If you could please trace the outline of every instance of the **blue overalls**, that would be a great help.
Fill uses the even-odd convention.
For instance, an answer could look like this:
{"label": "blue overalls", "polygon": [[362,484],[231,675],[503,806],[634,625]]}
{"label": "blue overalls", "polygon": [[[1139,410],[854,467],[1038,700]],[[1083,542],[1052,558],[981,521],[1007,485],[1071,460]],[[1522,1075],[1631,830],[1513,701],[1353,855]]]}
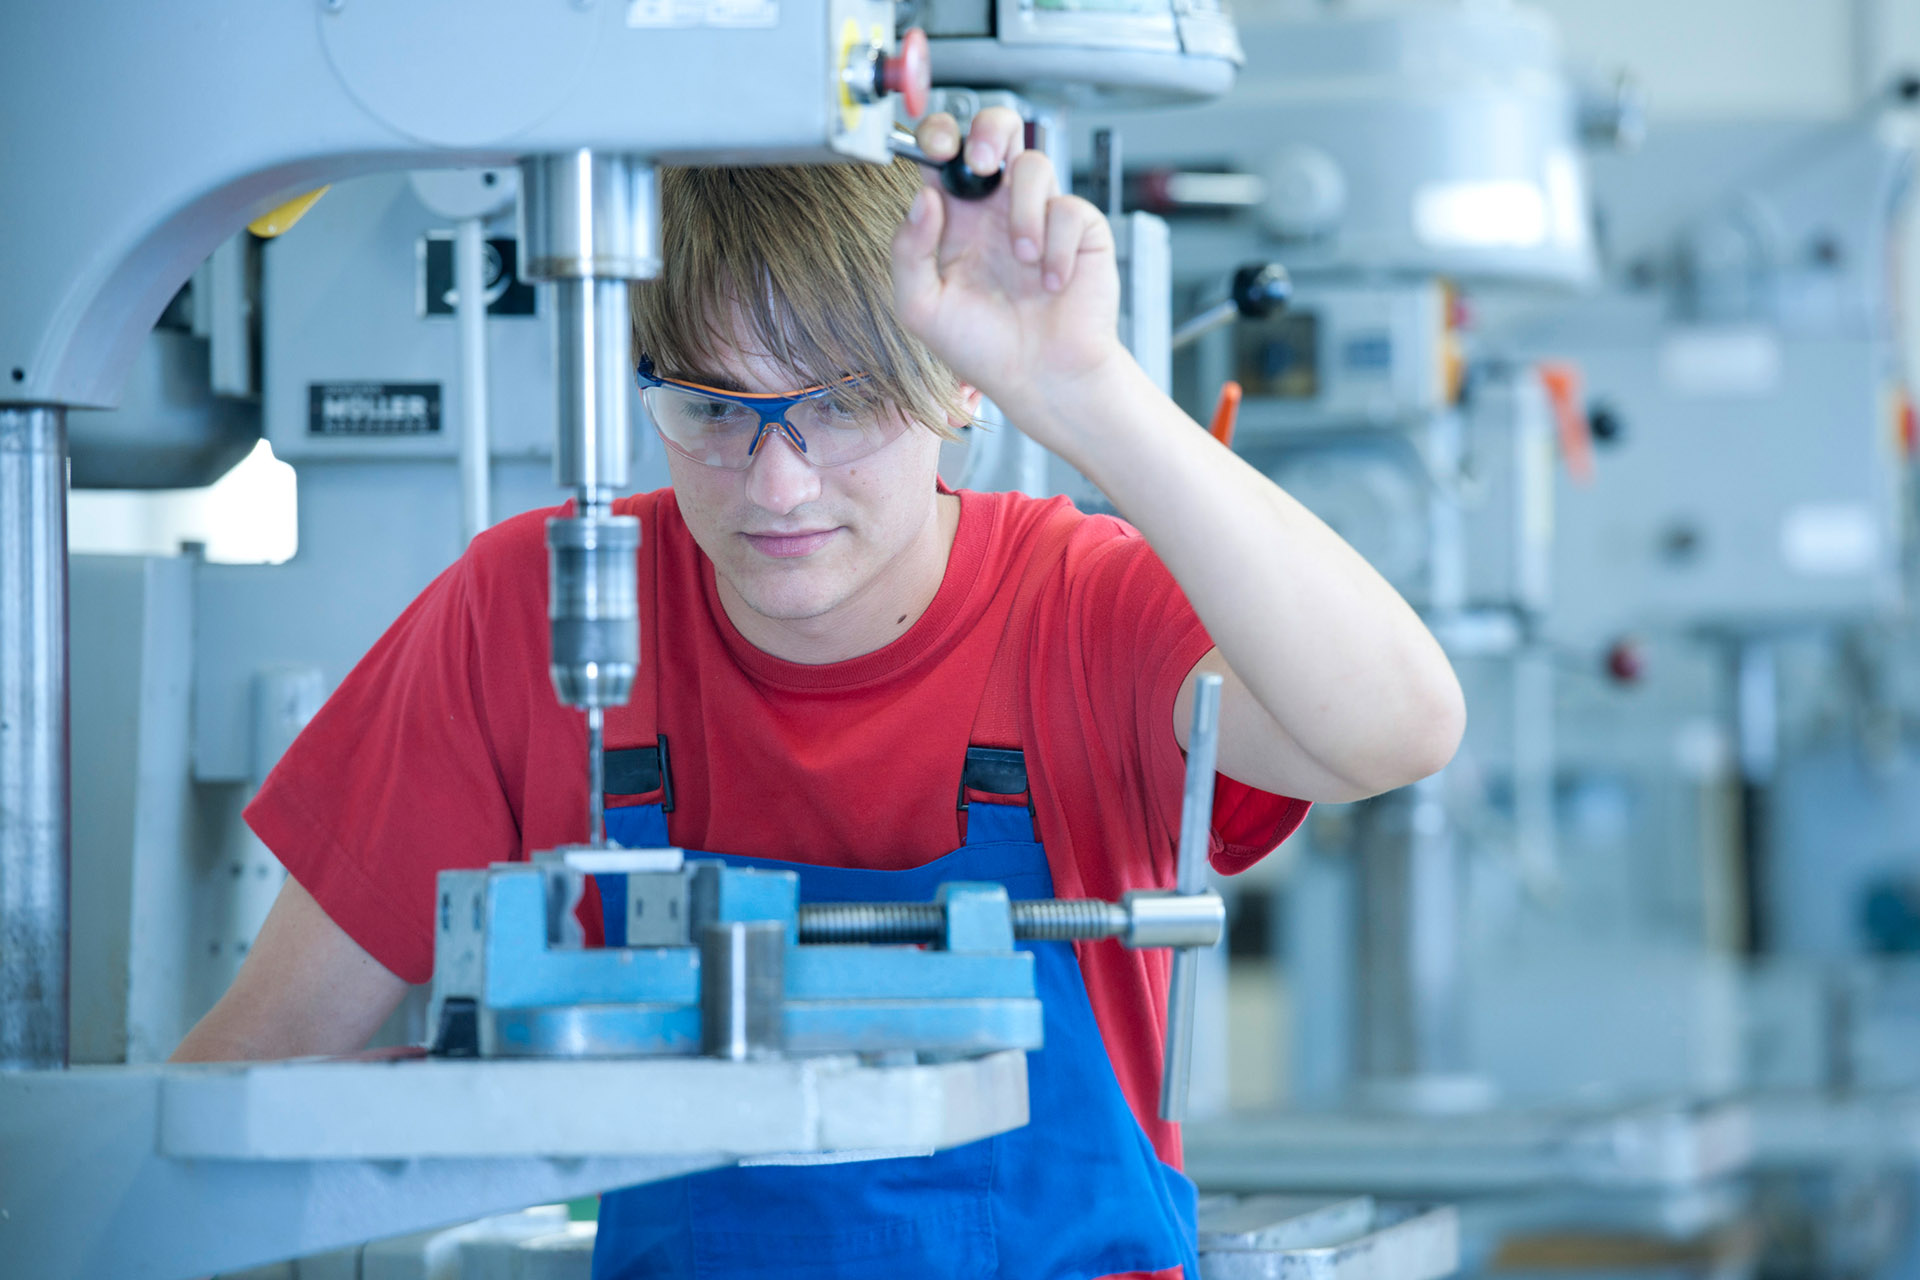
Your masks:
{"label": "blue overalls", "polygon": [[[1197,1280],[1195,1185],[1162,1162],[1129,1108],[1105,1051],[1071,943],[1032,943],[1046,1045],[1029,1056],[1030,1124],[1011,1132],[934,1154],[827,1164],[725,1168],[609,1194],[602,1199],[594,1278],[779,1276],[799,1280],[897,1280],[901,1277],[994,1277],[1064,1280],[1184,1267],[1189,1280]],[[725,855],[735,865],[797,872],[801,901],[929,901],[946,881],[999,881],[1014,899],[1052,897],[1052,878],[1026,806],[969,802],[964,846],[926,865],[903,871],[852,870]],[[663,808],[650,804],[608,810],[607,835],[630,848],[669,844]]]}

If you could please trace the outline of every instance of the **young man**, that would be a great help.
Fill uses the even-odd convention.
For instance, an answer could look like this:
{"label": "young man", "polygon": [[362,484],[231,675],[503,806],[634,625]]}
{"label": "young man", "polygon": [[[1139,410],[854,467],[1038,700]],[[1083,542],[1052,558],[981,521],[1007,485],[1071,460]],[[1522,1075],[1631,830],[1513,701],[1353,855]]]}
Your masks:
{"label": "young man", "polygon": [[[1347,801],[1415,781],[1449,759],[1463,727],[1462,695],[1441,652],[1406,604],[1331,531],[1185,417],[1116,341],[1117,276],[1107,224],[1086,202],[1059,194],[1047,159],[1021,151],[1018,119],[992,110],[973,121],[965,151],[976,171],[1008,170],[999,192],[977,205],[948,199],[909,166],[676,172],[663,183],[666,275],[635,290],[636,359],[650,415],[666,441],[674,487],[617,505],[641,520],[642,671],[632,704],[608,717],[612,752],[671,744],[660,790],[609,797],[609,835],[627,845],[663,843],[798,872],[808,899],[925,899],[945,880],[1001,880],[1016,897],[1100,896],[1171,882],[1192,684],[1202,671],[1225,677],[1212,861],[1240,871],[1293,831],[1310,800]],[[258,1058],[355,1049],[431,966],[433,875],[582,839],[583,727],[547,687],[543,512],[484,533],[369,652],[275,771],[247,816],[293,874],[232,990],[182,1045],[180,1058]],[[957,1151],[835,1165],[728,1169],[605,1198],[595,1275],[1102,1276],[1193,1267],[1193,1187],[1177,1173],[1178,1131],[1156,1119],[1166,955],[1054,944],[1035,949],[1047,1046],[1030,1059],[1031,1125]],[[945,491],[935,476],[940,442],[985,393],[1023,430],[1091,477],[1138,530],[1055,501]],[[1025,772],[976,773],[977,747],[1020,750]],[[962,142],[951,119],[922,126],[924,149],[945,158]]]}

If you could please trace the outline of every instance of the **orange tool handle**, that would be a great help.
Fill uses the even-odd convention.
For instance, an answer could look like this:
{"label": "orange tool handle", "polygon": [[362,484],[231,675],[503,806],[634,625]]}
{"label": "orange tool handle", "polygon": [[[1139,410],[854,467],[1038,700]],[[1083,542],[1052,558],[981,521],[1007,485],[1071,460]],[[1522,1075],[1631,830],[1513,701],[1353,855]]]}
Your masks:
{"label": "orange tool handle", "polygon": [[1223,384],[1209,427],[1209,434],[1223,445],[1230,447],[1237,423],[1237,415],[1243,396],[1243,388],[1238,382],[1230,380]]}
{"label": "orange tool handle", "polygon": [[1536,367],[1553,409],[1561,453],[1573,483],[1584,487],[1592,484],[1595,476],[1594,447],[1590,421],[1585,410],[1581,370],[1577,365],[1566,361],[1541,361]]}

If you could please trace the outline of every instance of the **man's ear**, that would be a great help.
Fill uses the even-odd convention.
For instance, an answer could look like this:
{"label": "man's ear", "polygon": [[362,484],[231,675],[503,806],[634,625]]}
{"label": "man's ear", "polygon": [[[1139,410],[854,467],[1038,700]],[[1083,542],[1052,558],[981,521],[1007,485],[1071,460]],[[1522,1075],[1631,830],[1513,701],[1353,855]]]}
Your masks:
{"label": "man's ear", "polygon": [[969,425],[977,418],[983,395],[978,389],[965,382],[959,383],[955,409],[949,413],[949,427],[957,430]]}

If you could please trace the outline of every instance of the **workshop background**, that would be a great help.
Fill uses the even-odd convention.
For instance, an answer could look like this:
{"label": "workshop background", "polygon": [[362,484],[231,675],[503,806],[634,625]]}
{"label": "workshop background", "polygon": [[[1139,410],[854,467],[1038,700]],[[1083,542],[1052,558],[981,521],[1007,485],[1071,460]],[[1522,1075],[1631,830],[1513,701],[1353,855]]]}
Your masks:
{"label": "workshop background", "polygon": [[[1472,721],[1459,759],[1437,778],[1368,803],[1318,806],[1299,835],[1252,871],[1215,885],[1229,902],[1228,941],[1203,964],[1187,1160],[1204,1193],[1311,1197],[1301,1256],[1326,1280],[1358,1274],[1354,1253],[1313,1243],[1358,1203],[1376,1233],[1411,1223],[1373,1280],[1428,1280],[1457,1262],[1465,1274],[1920,1278],[1920,368],[1920,1],[1904,0],[1577,0],[1292,4],[1236,5],[1246,64],[1230,93],[1204,105],[1059,111],[1061,167],[1121,221],[1130,341],[1201,423],[1215,421],[1228,380],[1241,387],[1232,445],[1335,526],[1422,610],[1461,672]],[[74,864],[94,896],[72,927],[74,1062],[157,1063],[229,984],[285,874],[237,816],[281,751],[367,645],[488,519],[551,502],[553,352],[533,289],[514,281],[514,199],[398,173],[340,182],[284,239],[235,236],[208,261],[158,325],[117,410],[71,414]],[[488,247],[488,458],[477,499],[450,425],[465,411],[453,296],[457,226],[478,219]],[[945,466],[956,484],[1100,497],[991,416]],[[364,1275],[391,1245],[276,1266],[257,1275]],[[499,1241],[585,1231],[546,1208],[487,1227]],[[666,482],[658,441],[635,431],[634,489]],[[389,1044],[425,1039],[425,991],[383,1033]],[[1286,289],[1222,309],[1269,262],[1285,269]]]}

